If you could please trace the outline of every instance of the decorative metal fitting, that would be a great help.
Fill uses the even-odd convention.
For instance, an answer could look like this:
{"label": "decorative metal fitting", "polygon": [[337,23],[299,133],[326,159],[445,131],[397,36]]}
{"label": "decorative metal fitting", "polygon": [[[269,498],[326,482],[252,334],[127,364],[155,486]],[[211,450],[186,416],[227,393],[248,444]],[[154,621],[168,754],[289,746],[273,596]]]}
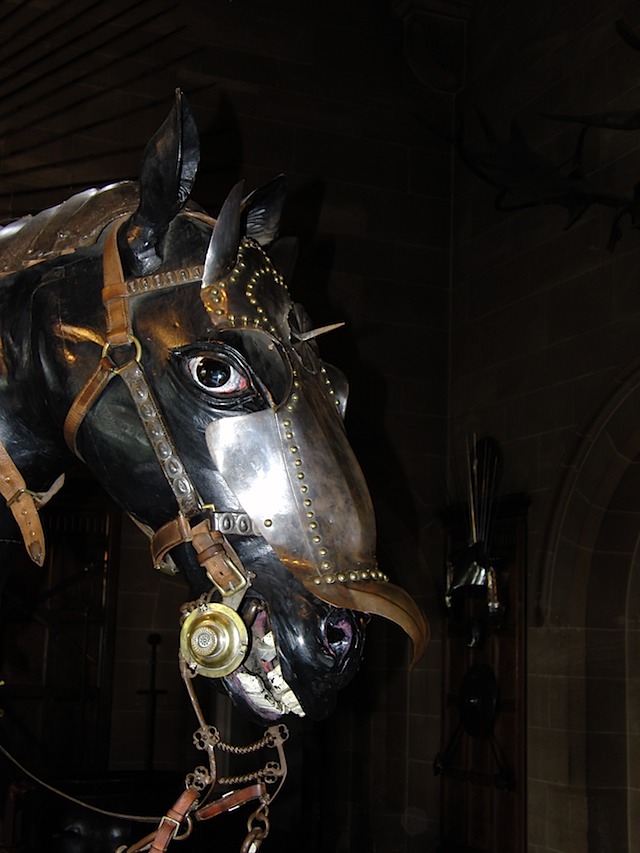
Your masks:
{"label": "decorative metal fitting", "polygon": [[207,768],[203,766],[197,766],[192,773],[187,774],[185,778],[185,784],[186,788],[192,788],[197,791],[202,792],[212,783],[212,779]]}
{"label": "decorative metal fitting", "polygon": [[280,746],[289,739],[289,730],[285,724],[279,724],[271,727],[265,732],[265,745],[270,748],[274,748]]}
{"label": "decorative metal fitting", "polygon": [[220,741],[220,735],[218,729],[212,725],[207,726],[203,726],[194,732],[193,737],[193,742],[196,748],[197,749],[203,751],[209,748],[215,747]]}
{"label": "decorative metal fitting", "polygon": [[277,780],[285,775],[285,772],[279,763],[275,761],[270,761],[265,764],[263,769],[259,774],[262,780],[267,784],[274,784]]}
{"label": "decorative metal fitting", "polygon": [[180,648],[184,659],[191,672],[211,678],[224,677],[239,667],[246,655],[249,643],[247,630],[243,621],[236,611],[223,604],[213,602],[201,604],[185,617],[180,634]]}

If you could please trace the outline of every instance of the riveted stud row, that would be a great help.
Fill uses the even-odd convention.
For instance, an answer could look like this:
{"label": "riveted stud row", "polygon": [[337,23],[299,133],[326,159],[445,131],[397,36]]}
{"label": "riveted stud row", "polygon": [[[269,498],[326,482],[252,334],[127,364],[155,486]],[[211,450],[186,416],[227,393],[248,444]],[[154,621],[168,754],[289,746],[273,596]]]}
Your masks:
{"label": "riveted stud row", "polygon": [[376,581],[379,582],[388,582],[389,578],[386,574],[378,570],[354,570],[323,575],[313,579],[315,585],[339,583]]}
{"label": "riveted stud row", "polygon": [[292,369],[293,378],[292,387],[293,385],[293,390],[287,402],[286,407],[287,411],[294,412],[300,399],[300,383],[297,371]]}
{"label": "riveted stud row", "polygon": [[321,373],[328,393],[330,397],[335,398],[334,401],[335,404],[338,408],[340,405],[340,400],[337,398],[327,371],[323,365],[321,368]]}
{"label": "riveted stud row", "polygon": [[194,487],[173,445],[172,440],[163,423],[156,403],[141,367],[133,362],[120,370],[119,374],[126,383],[144,426],[145,432],[157,459],[182,511],[187,513],[197,505],[197,498]]}
{"label": "riveted stud row", "polygon": [[303,503],[308,532],[312,543],[318,556],[321,569],[325,572],[331,568],[331,563],[328,557],[328,550],[322,543],[322,538],[319,523],[316,516],[312,499],[309,495],[309,488],[305,478],[305,473],[303,469],[303,461],[300,456],[300,449],[296,443],[291,420],[286,417],[283,422],[285,440],[289,443],[288,445],[300,491],[303,496]]}
{"label": "riveted stud row", "polygon": [[[216,283],[204,287],[202,297],[208,312],[218,320],[225,318],[232,327],[246,327],[262,328],[276,335],[278,331],[271,322],[264,307],[260,304],[256,294],[256,288],[264,277],[268,277],[270,282],[287,290],[283,277],[273,266],[259,244],[245,237],[240,244],[235,266],[225,278]],[[261,258],[260,266],[252,273],[245,287],[245,295],[250,305],[254,308],[256,316],[229,314],[227,310],[228,298],[228,288],[242,282],[247,268],[246,252],[249,249],[260,254]]]}
{"label": "riveted stud row", "polygon": [[149,275],[130,279],[125,282],[126,293],[133,296],[155,290],[178,286],[184,284],[196,282],[202,279],[203,270],[201,266],[196,266],[164,271]]}

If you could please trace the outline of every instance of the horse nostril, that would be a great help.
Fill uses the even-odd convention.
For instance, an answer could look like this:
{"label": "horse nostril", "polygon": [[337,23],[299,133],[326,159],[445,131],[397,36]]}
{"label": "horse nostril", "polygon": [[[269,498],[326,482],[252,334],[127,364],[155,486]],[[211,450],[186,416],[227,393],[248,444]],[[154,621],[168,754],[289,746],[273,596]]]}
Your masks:
{"label": "horse nostril", "polygon": [[336,658],[341,659],[345,656],[351,647],[352,643],[354,630],[351,622],[347,615],[342,611],[338,611],[329,615],[326,619],[324,625],[324,634],[327,645]]}
{"label": "horse nostril", "polygon": [[342,628],[332,625],[327,626],[326,635],[327,640],[330,646],[339,646],[345,643],[346,637],[346,632]]}

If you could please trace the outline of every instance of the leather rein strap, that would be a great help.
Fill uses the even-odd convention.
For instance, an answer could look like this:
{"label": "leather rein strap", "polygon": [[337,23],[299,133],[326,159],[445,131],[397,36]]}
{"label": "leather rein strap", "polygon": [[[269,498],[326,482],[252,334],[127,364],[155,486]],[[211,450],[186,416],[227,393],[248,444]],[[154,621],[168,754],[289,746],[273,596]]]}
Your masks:
{"label": "leather rein strap", "polygon": [[[117,853],[137,853],[148,850],[154,853],[166,853],[169,845],[173,840],[183,840],[191,834],[193,817],[198,821],[203,821],[232,810],[253,800],[263,800],[266,794],[266,787],[262,781],[244,788],[229,792],[213,802],[198,807],[198,790],[189,788],[182,792],[178,799],[162,818],[156,830],[129,846],[118,848]],[[177,833],[185,822],[186,828],[181,835]]]}

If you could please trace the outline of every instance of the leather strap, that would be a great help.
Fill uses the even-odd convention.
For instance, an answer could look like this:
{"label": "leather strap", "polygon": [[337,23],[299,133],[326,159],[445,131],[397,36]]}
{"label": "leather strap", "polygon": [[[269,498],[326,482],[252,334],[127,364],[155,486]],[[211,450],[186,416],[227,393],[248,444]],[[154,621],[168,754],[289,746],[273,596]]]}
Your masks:
{"label": "leather strap", "polygon": [[199,563],[205,570],[209,578],[224,598],[236,593],[245,587],[247,583],[246,575],[242,570],[240,561],[231,550],[223,535],[219,531],[212,529],[210,520],[206,518],[192,527],[185,516],[180,515],[158,529],[151,540],[151,549],[154,567],[158,568],[166,554],[173,548],[183,543],[191,543],[196,552]]}
{"label": "leather strap", "polygon": [[206,805],[194,812],[194,816],[198,822],[209,819],[240,806],[254,799],[262,799],[266,794],[266,787],[264,783],[260,782],[245,788],[233,791]]}
{"label": "leather strap", "polygon": [[41,567],[44,563],[46,550],[43,530],[39,516],[38,509],[46,503],[62,486],[64,482],[64,475],[59,476],[49,490],[43,493],[35,493],[27,489],[25,481],[11,458],[4,445],[0,442],[0,493],[11,511],[20,530],[27,551],[31,559]]}
{"label": "leather strap", "polygon": [[[133,295],[148,292],[150,277],[125,280],[117,242],[118,230],[130,214],[124,214],[110,224],[105,241],[102,263],[103,274],[102,300],[106,318],[106,345],[100,362],[74,401],[66,417],[64,427],[64,438],[71,451],[80,458],[77,447],[77,435],[84,418],[95,404],[109,382],[118,371],[112,361],[106,357],[108,350],[135,342],[130,315],[129,298]],[[201,279],[202,273],[200,267],[170,271],[152,278],[154,287],[173,287]],[[195,214],[196,218],[204,217]]]}
{"label": "leather strap", "polygon": [[197,803],[198,792],[190,786],[182,793],[178,799],[162,818],[156,830],[141,839],[128,847],[124,846],[117,848],[116,853],[139,853],[139,851],[148,850],[158,853],[165,853],[169,845],[176,835],[178,830],[190,812]]}
{"label": "leather strap", "polygon": [[[128,847],[117,848],[122,853],[135,853],[148,849],[157,853],[165,853],[171,841],[175,839],[178,830],[186,818],[191,815],[199,822],[209,819],[238,807],[254,799],[262,799],[266,794],[266,786],[260,782],[241,789],[229,792],[218,799],[199,809],[193,809],[197,804],[197,791],[193,788],[186,789],[162,819],[156,830]],[[181,836],[179,840],[187,836]]]}
{"label": "leather strap", "polygon": [[117,236],[119,228],[129,214],[125,214],[109,225],[103,253],[103,279],[102,298],[106,316],[107,332],[106,336],[107,344],[99,363],[72,404],[66,416],[63,431],[66,444],[73,453],[80,458],[77,447],[77,434],[84,419],[115,374],[112,362],[105,356],[108,347],[131,343],[133,339],[125,282],[117,244]]}
{"label": "leather strap", "polygon": [[191,542],[191,528],[187,519],[183,515],[179,515],[158,529],[152,537],[150,547],[154,568],[159,568],[164,558],[169,551],[181,544]]}
{"label": "leather strap", "polygon": [[63,431],[66,444],[73,453],[80,458],[77,446],[77,435],[84,418],[95,404],[110,380],[116,375],[113,371],[111,362],[107,358],[103,357],[79,394],[74,401],[66,416]]}
{"label": "leather strap", "polygon": [[188,814],[197,802],[198,792],[193,788],[187,788],[169,810],[162,819],[150,848],[155,853],[165,853],[170,843]]}
{"label": "leather strap", "polygon": [[[151,549],[154,566],[158,567],[169,550],[184,542],[192,543],[199,562],[223,597],[227,598],[245,589],[248,580],[241,563],[221,534],[213,528],[208,518],[191,528],[188,518],[201,514],[204,508],[201,500],[175,449],[172,439],[166,427],[141,363],[141,345],[133,333],[129,297],[150,289],[175,286],[184,283],[182,275],[166,273],[125,282],[117,241],[118,231],[126,218],[126,214],[110,224],[105,240],[103,255],[103,277],[102,300],[106,317],[106,341],[101,360],[70,407],[64,423],[65,442],[77,456],[77,436],[81,424],[114,375],[118,375],[127,385],[152,449],[176,499],[179,512],[176,518],[158,530],[152,538]],[[251,519],[244,513],[223,513],[222,518],[226,532],[235,532],[235,527],[246,536],[252,531]],[[122,364],[123,352],[117,348],[134,346],[135,351],[130,359]],[[209,217],[193,214],[197,218],[213,224]]]}
{"label": "leather strap", "polygon": [[106,311],[107,327],[107,339],[111,346],[115,347],[131,343],[133,336],[130,316],[128,294],[117,244],[117,237],[119,229],[127,216],[114,220],[106,237],[103,254],[103,279],[102,300]]}

